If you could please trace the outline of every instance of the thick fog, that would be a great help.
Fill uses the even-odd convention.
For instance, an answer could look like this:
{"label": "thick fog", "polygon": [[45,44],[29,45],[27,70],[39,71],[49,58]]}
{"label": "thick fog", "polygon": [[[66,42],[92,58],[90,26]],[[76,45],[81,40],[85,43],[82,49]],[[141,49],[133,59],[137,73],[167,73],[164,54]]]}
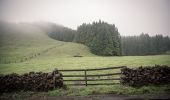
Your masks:
{"label": "thick fog", "polygon": [[97,21],[100,19],[107,22],[111,24],[115,24],[118,28],[121,35],[137,35],[143,32],[145,33],[149,33],[151,35],[159,34],[170,35],[170,0],[0,0],[0,20],[4,21],[21,22],[47,21],[53,22],[59,24],[75,29],[80,25],[83,23],[90,23],[93,21]]}

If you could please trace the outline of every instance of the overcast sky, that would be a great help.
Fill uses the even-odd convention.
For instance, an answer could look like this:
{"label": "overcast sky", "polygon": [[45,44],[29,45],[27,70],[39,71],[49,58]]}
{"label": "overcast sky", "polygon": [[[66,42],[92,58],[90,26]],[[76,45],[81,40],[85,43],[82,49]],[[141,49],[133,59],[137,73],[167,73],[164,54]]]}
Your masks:
{"label": "overcast sky", "polygon": [[48,21],[63,25],[70,28],[75,29],[80,25],[83,23],[90,23],[93,21],[97,21],[100,19],[107,22],[111,24],[115,24],[119,31],[121,35],[137,35],[143,32],[145,33],[149,33],[151,35],[160,34],[169,35],[170,37],[170,0],[0,0],[0,20],[4,20],[16,22],[25,22],[44,21]]}

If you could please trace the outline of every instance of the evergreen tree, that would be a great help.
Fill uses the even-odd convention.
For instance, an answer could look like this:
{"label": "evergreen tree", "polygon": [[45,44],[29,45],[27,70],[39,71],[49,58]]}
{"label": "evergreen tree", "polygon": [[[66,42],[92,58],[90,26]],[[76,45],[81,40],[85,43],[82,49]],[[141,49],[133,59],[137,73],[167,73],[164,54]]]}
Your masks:
{"label": "evergreen tree", "polygon": [[118,30],[115,26],[116,25],[112,25],[105,22],[102,22],[100,19],[99,22],[94,22],[91,24],[82,24],[82,25],[78,27],[77,33],[75,37],[75,42],[81,43],[87,45],[90,49],[92,53],[99,55],[108,56],[117,55],[121,55],[120,37]]}

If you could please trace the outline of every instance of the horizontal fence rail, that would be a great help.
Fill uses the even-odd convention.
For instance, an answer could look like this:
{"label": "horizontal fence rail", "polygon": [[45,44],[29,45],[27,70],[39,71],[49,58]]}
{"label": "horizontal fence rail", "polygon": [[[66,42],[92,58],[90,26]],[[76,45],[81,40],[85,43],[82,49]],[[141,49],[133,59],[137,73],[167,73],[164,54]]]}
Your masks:
{"label": "horizontal fence rail", "polygon": [[[110,74],[103,74],[91,75],[86,75],[86,76],[86,77],[90,77],[103,76],[109,76],[116,75],[120,75],[122,73],[114,73]],[[85,75],[67,75],[63,75],[63,77],[84,77]]]}
{"label": "horizontal fence rail", "polygon": [[107,70],[114,69],[118,69],[126,67],[127,66],[122,66],[118,67],[113,67],[103,68],[89,69],[70,69],[60,70],[58,70],[63,72],[72,71],[89,71],[102,70]]}
{"label": "horizontal fence rail", "polygon": [[82,75],[75,75],[71,74],[67,75],[63,75],[63,77],[71,77],[69,78],[74,77],[84,77],[84,79],[64,79],[64,82],[70,82],[68,81],[72,82],[77,81],[82,82],[86,82],[83,84],[78,83],[80,84],[66,84],[69,85],[73,85],[77,86],[86,85],[84,86],[91,85],[110,85],[119,84],[117,83],[99,83],[89,84],[88,81],[109,81],[116,80],[120,80],[120,78],[110,78],[94,79],[87,79],[90,77],[94,77],[109,76],[119,75],[122,73],[118,73],[102,74],[96,74],[88,75],[87,72],[92,71],[96,71],[107,70],[118,69],[125,68],[125,66],[122,66],[118,67],[112,67],[104,68],[88,69],[72,69],[60,70],[58,71],[65,72],[84,72],[84,74]]}
{"label": "horizontal fence rail", "polygon": [[85,86],[90,85],[115,85],[120,83],[100,83],[96,84],[98,83],[91,84],[87,83],[89,84],[66,84],[69,85],[74,86],[78,86],[87,85]]}
{"label": "horizontal fence rail", "polygon": [[[87,81],[99,81],[108,80],[120,80],[120,78],[113,78],[111,79],[87,79]],[[66,81],[86,81],[85,79],[79,79],[81,80],[75,79],[77,80],[63,80]]]}

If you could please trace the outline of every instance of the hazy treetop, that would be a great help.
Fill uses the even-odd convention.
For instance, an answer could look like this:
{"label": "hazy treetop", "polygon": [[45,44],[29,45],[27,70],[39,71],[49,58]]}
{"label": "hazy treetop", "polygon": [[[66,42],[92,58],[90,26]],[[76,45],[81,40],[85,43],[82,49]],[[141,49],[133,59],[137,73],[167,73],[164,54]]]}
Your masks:
{"label": "hazy treetop", "polygon": [[96,21],[100,19],[107,22],[111,24],[115,24],[118,28],[121,35],[135,35],[139,34],[143,32],[145,33],[149,33],[151,35],[160,34],[169,35],[170,37],[170,19],[169,21],[170,15],[170,0],[1,0],[0,3],[0,20],[6,21],[21,22],[45,21],[48,21],[57,23],[75,29],[80,25],[85,22],[85,23],[89,23],[93,21]]}

